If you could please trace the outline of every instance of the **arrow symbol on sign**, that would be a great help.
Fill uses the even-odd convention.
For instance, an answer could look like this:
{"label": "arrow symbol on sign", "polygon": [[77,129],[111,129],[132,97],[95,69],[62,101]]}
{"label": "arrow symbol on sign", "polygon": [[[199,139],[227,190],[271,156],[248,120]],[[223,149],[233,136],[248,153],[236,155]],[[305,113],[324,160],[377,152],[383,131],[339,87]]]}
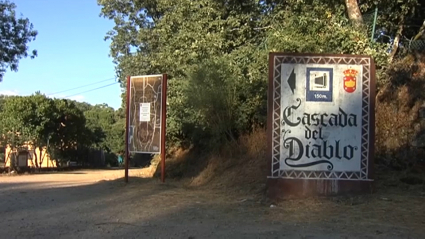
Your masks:
{"label": "arrow symbol on sign", "polygon": [[294,68],[293,68],[291,73],[287,81],[290,88],[293,94],[294,94],[294,91],[296,87],[296,74],[294,72]]}

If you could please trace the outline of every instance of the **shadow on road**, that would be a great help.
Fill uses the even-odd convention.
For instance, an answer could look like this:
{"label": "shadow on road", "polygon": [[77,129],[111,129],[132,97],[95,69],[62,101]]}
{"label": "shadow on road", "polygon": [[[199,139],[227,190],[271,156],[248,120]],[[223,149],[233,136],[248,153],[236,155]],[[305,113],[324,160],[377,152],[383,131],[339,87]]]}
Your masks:
{"label": "shadow on road", "polygon": [[[422,212],[417,211],[423,201],[414,198],[407,204],[396,200],[383,201],[370,197],[356,203],[352,201],[320,200],[288,200],[274,207],[260,203],[256,197],[217,190],[184,188],[180,183],[170,180],[164,184],[155,179],[147,179],[131,177],[127,185],[122,178],[110,181],[102,180],[93,183],[79,182],[76,174],[67,181],[66,174],[64,180],[57,180],[33,182],[17,182],[5,183],[0,181],[0,213],[2,221],[0,225],[1,237],[10,238],[175,238],[357,238],[419,238],[424,231],[425,219]],[[417,221],[421,214],[422,220]]]}

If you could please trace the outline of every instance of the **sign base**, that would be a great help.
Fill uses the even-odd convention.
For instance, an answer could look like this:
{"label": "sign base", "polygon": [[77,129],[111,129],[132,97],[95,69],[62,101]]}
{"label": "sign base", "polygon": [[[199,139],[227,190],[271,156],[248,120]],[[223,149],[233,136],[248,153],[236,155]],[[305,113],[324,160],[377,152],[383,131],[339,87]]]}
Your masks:
{"label": "sign base", "polygon": [[321,179],[317,180],[303,179],[295,179],[269,178],[267,181],[267,197],[274,201],[291,198],[301,198],[319,196],[330,196],[354,194],[369,194],[375,192],[374,181],[370,180],[365,181],[345,180],[337,180]]}

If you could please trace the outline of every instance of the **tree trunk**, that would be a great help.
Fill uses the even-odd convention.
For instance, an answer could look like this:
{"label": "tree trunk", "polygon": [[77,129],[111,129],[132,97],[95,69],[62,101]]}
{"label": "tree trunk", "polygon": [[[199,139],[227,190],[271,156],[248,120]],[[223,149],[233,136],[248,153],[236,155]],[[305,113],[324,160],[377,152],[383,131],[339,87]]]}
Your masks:
{"label": "tree trunk", "polygon": [[394,40],[391,53],[389,57],[389,62],[391,63],[393,60],[398,50],[399,43],[401,38],[404,27],[403,26],[404,22],[403,18],[399,26],[395,37]]}
{"label": "tree trunk", "polygon": [[43,154],[43,147],[37,147],[39,148],[40,156],[40,166],[41,168],[44,160],[44,158],[46,153]]}
{"label": "tree trunk", "polygon": [[356,24],[360,24],[363,23],[363,19],[358,5],[357,0],[345,0],[345,3],[347,11],[348,16],[350,20]]}
{"label": "tree trunk", "polygon": [[425,34],[425,19],[424,21],[418,32],[418,33],[414,38],[413,40],[416,40],[423,39]]}
{"label": "tree trunk", "polygon": [[412,41],[414,44],[414,46],[410,46],[410,49],[409,49],[412,54],[414,58],[415,63],[418,65],[419,69],[423,69],[424,64],[425,60],[425,56],[424,51],[425,49],[423,45],[415,44],[415,42],[421,41],[425,40],[425,19],[424,21],[418,32]]}
{"label": "tree trunk", "polygon": [[34,147],[34,155],[35,167],[38,168],[39,168],[38,159],[38,157],[36,151],[36,149],[38,148]]}
{"label": "tree trunk", "polygon": [[12,152],[12,156],[10,160],[9,172],[10,174],[11,170],[17,172],[17,170],[16,166],[18,158],[17,159],[18,155],[17,151],[13,153]]}
{"label": "tree trunk", "polygon": [[6,165],[8,162],[8,161],[12,161],[10,159],[12,151],[12,149],[7,153],[9,154],[5,155],[5,159],[4,163],[5,167]]}

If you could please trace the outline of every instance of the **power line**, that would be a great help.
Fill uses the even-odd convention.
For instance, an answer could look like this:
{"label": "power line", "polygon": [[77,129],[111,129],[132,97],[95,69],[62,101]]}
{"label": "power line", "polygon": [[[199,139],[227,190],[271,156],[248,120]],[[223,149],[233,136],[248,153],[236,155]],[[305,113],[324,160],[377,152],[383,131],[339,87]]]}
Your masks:
{"label": "power line", "polygon": [[117,84],[119,83],[117,82],[115,82],[113,83],[99,87],[85,91],[81,92],[71,95],[64,97],[65,98],[73,97],[74,96],[89,92],[104,88],[110,86]]}
{"label": "power line", "polygon": [[104,82],[112,80],[115,80],[115,78],[111,78],[104,80],[100,81],[85,85],[77,87],[70,89],[57,92],[50,94],[48,94],[48,96],[52,96],[57,94],[66,92],[82,88],[93,85]]}

